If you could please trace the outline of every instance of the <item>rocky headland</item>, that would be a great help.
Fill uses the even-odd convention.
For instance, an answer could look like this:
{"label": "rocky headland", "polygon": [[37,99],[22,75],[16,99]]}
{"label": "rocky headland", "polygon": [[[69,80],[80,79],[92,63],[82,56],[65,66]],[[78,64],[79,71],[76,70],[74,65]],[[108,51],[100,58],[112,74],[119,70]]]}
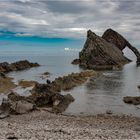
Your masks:
{"label": "rocky headland", "polygon": [[139,51],[128,42],[125,38],[115,31],[111,29],[107,29],[109,30],[106,30],[102,37],[99,36],[90,30],[87,33],[87,39],[84,46],[82,50],[79,54],[79,59],[77,59],[73,60],[72,64],[80,64],[78,65],[84,68],[98,70],[106,70],[121,69],[124,64],[131,62],[131,60],[125,57],[122,51],[127,45],[135,54],[137,58],[137,65],[139,65],[140,61],[140,55]]}

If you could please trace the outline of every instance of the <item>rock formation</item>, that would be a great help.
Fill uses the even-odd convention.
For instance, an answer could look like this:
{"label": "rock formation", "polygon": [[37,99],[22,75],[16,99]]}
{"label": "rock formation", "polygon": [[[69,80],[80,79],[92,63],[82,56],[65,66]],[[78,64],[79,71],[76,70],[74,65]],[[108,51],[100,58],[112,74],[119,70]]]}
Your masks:
{"label": "rock formation", "polygon": [[84,67],[85,68],[100,70],[105,69],[110,69],[110,70],[115,68],[120,67],[124,64],[128,63],[129,61],[125,56],[124,58],[122,51],[119,49],[113,44],[108,42],[101,37],[98,36],[90,30],[87,33],[87,39],[83,49],[79,54],[79,58],[80,66]]}
{"label": "rock formation", "polygon": [[35,107],[50,107],[52,108],[52,112],[59,113],[64,112],[70,103],[74,101],[74,98],[69,94],[65,95],[61,95],[60,92],[63,90],[68,90],[79,85],[80,85],[85,82],[88,78],[88,77],[95,76],[96,74],[96,72],[88,70],[78,73],[73,73],[66,76],[61,77],[57,78],[53,81],[48,83],[49,84],[42,84],[36,83],[34,87],[31,91],[31,95],[26,97],[24,96],[20,96],[19,94],[12,92],[9,94],[8,95],[8,100],[3,100],[2,104],[0,107],[0,118],[4,118],[10,114],[12,113],[17,114],[23,114],[33,110],[37,108]]}
{"label": "rock formation", "polygon": [[129,41],[128,41],[121,35],[115,31],[111,29],[107,29],[104,33],[102,37],[104,39],[109,42],[113,44],[121,50],[122,50],[126,47],[127,47],[131,50],[133,51],[137,58],[137,65],[140,65],[140,54],[138,50],[129,43]]}
{"label": "rock formation", "polygon": [[139,105],[140,103],[140,96],[133,97],[131,96],[127,96],[123,98],[123,101],[128,104]]}
{"label": "rock formation", "polygon": [[79,64],[81,67],[90,69],[101,70],[107,69],[110,70],[114,69],[118,69],[122,68],[123,65],[129,62],[131,62],[131,60],[130,60],[124,56],[122,50],[127,46],[134,52],[137,57],[137,65],[139,65],[140,61],[140,55],[137,49],[132,46],[128,41],[119,34],[111,29],[108,29],[103,35],[102,37],[99,36],[94,33],[90,30],[87,33],[87,39],[85,43],[84,47],[80,53],[79,54],[79,59],[77,59],[73,60],[72,64]]}
{"label": "rock formation", "polygon": [[10,64],[6,62],[0,63],[0,72],[5,73],[11,72],[14,71],[18,71],[28,69],[30,68],[39,66],[39,64],[37,63],[32,63],[26,60],[21,60],[23,61],[20,61],[13,63]]}

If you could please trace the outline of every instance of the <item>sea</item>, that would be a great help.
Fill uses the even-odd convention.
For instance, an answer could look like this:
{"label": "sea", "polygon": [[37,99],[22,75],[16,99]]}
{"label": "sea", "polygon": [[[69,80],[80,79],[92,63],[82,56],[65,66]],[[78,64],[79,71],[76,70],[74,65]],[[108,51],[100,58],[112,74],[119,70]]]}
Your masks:
{"label": "sea", "polygon": [[[84,84],[80,86],[76,87],[71,90],[67,91],[62,91],[62,94],[71,94],[75,98],[74,102],[70,104],[66,111],[63,113],[73,115],[91,115],[102,114],[108,112],[110,112],[116,115],[125,115],[140,116],[140,105],[134,106],[136,105],[131,105],[123,103],[123,96],[140,96],[140,91],[137,87],[140,83],[140,67],[136,67],[136,59],[134,54],[130,50],[126,48],[123,53],[134,62],[126,64],[122,70],[103,71],[101,76],[95,80],[90,80]],[[9,63],[17,61],[26,59],[32,62],[38,62],[41,66],[39,67],[17,72],[12,72],[7,75],[13,77],[13,81],[16,83],[21,80],[33,80],[37,81],[41,83],[46,83],[47,78],[51,81],[60,76],[63,76],[73,72],[77,72],[84,71],[77,65],[72,65],[71,63],[73,59],[78,58],[79,51],[82,49],[83,45],[79,47],[75,46],[75,47],[70,46],[58,47],[56,46],[51,48],[51,46],[47,47],[47,46],[37,50],[35,48],[29,51],[28,52],[28,47],[24,44],[20,44],[20,46],[26,46],[26,49],[16,51],[18,50],[14,47],[9,50],[0,49],[0,62],[9,62]],[[29,89],[22,89],[21,87],[17,87],[15,90],[20,94],[25,96],[29,94]],[[50,72],[50,76],[44,78],[41,74],[45,72]],[[8,44],[2,44],[5,46],[11,46]],[[0,96],[1,98],[6,95],[1,94]]]}

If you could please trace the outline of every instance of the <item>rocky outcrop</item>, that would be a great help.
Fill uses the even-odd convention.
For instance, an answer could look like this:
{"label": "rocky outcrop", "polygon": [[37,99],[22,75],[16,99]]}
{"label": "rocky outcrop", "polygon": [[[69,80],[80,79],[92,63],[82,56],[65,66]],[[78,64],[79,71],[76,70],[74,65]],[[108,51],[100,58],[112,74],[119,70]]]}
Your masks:
{"label": "rocky outcrop", "polygon": [[11,72],[14,71],[18,71],[28,69],[33,67],[37,67],[40,65],[37,63],[32,63],[26,60],[21,60],[23,61],[20,61],[13,63],[10,64],[6,62],[0,63],[0,72],[5,73]]}
{"label": "rocky outcrop", "polygon": [[127,96],[123,98],[123,101],[128,104],[139,105],[140,103],[140,96],[133,97],[129,96]]}
{"label": "rocky outcrop", "polygon": [[107,29],[104,33],[102,37],[104,39],[108,42],[112,43],[113,44],[121,50],[122,50],[126,47],[130,48],[129,49],[133,51],[137,58],[137,65],[140,65],[140,54],[138,50],[133,46],[128,42],[130,41],[128,41],[121,35],[115,31],[111,29]]}
{"label": "rocky outcrop", "polygon": [[140,61],[140,54],[137,49],[130,44],[125,38],[118,33],[112,30],[113,29],[108,29],[103,35],[102,37],[99,36],[90,30],[87,33],[87,39],[85,43],[84,47],[80,53],[79,54],[79,59],[77,59],[73,60],[72,64],[79,64],[81,67],[90,69],[99,70],[104,70],[121,69],[123,65],[129,62],[131,62],[131,60],[130,60],[124,56],[122,50],[127,46],[134,52],[137,57],[137,65],[139,65]]}
{"label": "rocky outcrop", "polygon": [[100,70],[105,69],[110,69],[119,68],[123,65],[129,62],[130,62],[123,54],[121,50],[117,48],[114,44],[108,42],[104,39],[103,38],[98,36],[90,30],[87,33],[87,39],[83,49],[82,50],[79,54],[79,58],[80,66],[84,67],[85,68]]}
{"label": "rocky outcrop", "polygon": [[63,90],[68,90],[79,85],[80,85],[86,81],[89,77],[97,75],[96,74],[96,72],[89,70],[78,73],[73,73],[66,76],[60,77],[51,82],[51,81],[47,84],[42,84],[36,83],[34,87],[31,91],[31,95],[26,97],[24,96],[20,96],[19,94],[12,92],[9,94],[8,95],[8,100],[4,100],[1,106],[0,107],[1,112],[2,110],[2,115],[1,113],[2,117],[4,113],[7,112],[10,114],[12,113],[17,114],[23,114],[33,110],[37,108],[35,107],[50,107],[52,108],[52,112],[57,113],[59,113],[64,112],[69,105],[70,103],[74,101],[74,99],[70,94],[64,95],[62,95],[59,93]]}

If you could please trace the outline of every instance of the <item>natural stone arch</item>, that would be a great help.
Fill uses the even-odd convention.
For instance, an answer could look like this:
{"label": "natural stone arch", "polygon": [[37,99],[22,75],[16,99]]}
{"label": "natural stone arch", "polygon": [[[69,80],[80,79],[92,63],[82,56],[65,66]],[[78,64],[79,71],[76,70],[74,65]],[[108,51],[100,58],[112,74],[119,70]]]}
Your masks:
{"label": "natural stone arch", "polygon": [[120,50],[122,50],[126,47],[127,47],[131,50],[132,50],[135,55],[136,55],[137,59],[137,65],[140,65],[140,54],[138,50],[133,46],[121,35],[115,31],[111,29],[107,29],[104,33],[102,37],[102,38],[111,43],[116,45]]}

